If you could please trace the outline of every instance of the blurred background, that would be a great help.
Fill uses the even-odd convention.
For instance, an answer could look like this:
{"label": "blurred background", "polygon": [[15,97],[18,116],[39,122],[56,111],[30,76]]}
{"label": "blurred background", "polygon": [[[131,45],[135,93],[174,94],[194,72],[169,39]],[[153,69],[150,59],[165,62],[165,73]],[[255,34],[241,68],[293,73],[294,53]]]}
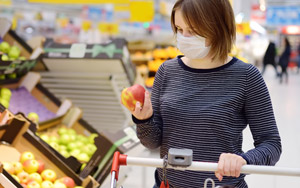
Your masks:
{"label": "blurred background", "polygon": [[[120,96],[122,89],[136,83],[140,84],[150,91],[153,85],[155,73],[163,62],[180,54],[176,47],[176,42],[170,24],[170,16],[175,0],[0,0],[0,30],[1,42],[8,42],[11,46],[18,46],[17,52],[5,52],[5,45],[0,48],[0,88],[9,88],[13,94],[22,85],[24,78],[33,78],[28,73],[38,74],[36,82],[42,85],[47,91],[44,98],[31,91],[31,95],[44,104],[43,100],[54,102],[49,106],[45,105],[51,113],[38,114],[39,110],[28,110],[28,105],[35,106],[27,101],[22,93],[6,102],[0,98],[0,103],[14,114],[21,112],[26,116],[30,112],[37,113],[43,121],[35,122],[40,127],[51,125],[47,122],[61,116],[71,117],[75,116],[71,107],[78,108],[85,123],[78,122],[84,128],[75,128],[78,134],[87,135],[94,133],[105,136],[112,144],[123,137],[115,136],[120,131],[127,135],[131,135],[134,144],[125,144],[123,148],[115,147],[121,152],[134,156],[159,158],[159,150],[148,150],[141,145],[134,134],[128,133],[128,127],[134,127],[130,113],[120,103]],[[300,0],[230,0],[234,11],[237,31],[237,37],[236,42],[230,54],[248,63],[255,65],[261,72],[267,84],[273,104],[275,116],[282,139],[283,149],[282,157],[276,165],[283,167],[300,168],[299,160],[300,154],[300,73]],[[121,176],[119,184],[129,188],[154,187],[154,168],[144,167],[121,167]],[[291,177],[263,175],[250,175],[246,178],[250,188],[267,188],[300,187],[300,177]],[[97,159],[96,155],[91,154],[85,161],[79,160],[80,164],[87,163],[91,168],[97,166],[96,170],[87,172],[103,187],[109,187],[109,173],[101,174],[104,163],[109,167],[109,161],[105,161],[99,166],[104,156]],[[244,131],[244,142],[243,149],[247,150],[253,148],[253,141],[249,128]],[[286,40],[289,44],[288,62],[285,66],[280,63],[280,58],[287,49]],[[274,52],[274,62],[267,60],[270,55],[270,51]],[[84,177],[84,173],[77,171],[78,177]],[[75,155],[59,152],[65,154],[64,158]],[[56,145],[48,143],[51,147],[55,149]],[[64,161],[68,167],[71,161]],[[104,153],[108,154],[109,148],[106,148]],[[71,108],[63,108],[64,104]],[[41,90],[41,86],[34,86]],[[71,103],[64,103],[65,99]],[[100,153],[101,142],[98,147]],[[43,128],[41,134],[47,129]],[[54,104],[58,107],[52,108]]]}

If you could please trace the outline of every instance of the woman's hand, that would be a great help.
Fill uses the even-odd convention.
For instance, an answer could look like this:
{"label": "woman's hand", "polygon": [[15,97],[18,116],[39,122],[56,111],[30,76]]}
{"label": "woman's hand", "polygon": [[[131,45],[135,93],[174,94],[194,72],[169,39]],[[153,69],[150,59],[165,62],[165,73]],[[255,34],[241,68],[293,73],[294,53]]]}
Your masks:
{"label": "woman's hand", "polygon": [[142,107],[140,103],[141,102],[137,102],[134,110],[133,111],[127,108],[131,112],[134,117],[140,120],[144,120],[150,118],[152,116],[153,112],[150,96],[149,92],[147,91],[145,91],[144,103]]}
{"label": "woman's hand", "polygon": [[215,176],[220,180],[218,181],[222,181],[223,177],[224,176],[240,177],[241,168],[242,166],[247,164],[246,160],[240,156],[235,154],[227,153],[222,153],[220,156],[218,164],[218,169],[215,173]]}

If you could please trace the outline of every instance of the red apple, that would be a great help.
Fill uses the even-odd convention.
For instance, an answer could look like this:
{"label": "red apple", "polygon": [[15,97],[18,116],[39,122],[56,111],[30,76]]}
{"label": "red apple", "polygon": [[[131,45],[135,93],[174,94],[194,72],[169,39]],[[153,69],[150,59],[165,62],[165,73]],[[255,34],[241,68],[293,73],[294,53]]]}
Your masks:
{"label": "red apple", "polygon": [[59,182],[55,182],[53,186],[53,188],[67,188],[65,184]]}
{"label": "red apple", "polygon": [[56,174],[53,170],[49,169],[44,170],[41,174],[42,178],[44,179],[42,180],[47,180],[53,182],[55,181],[57,176],[56,175]]}
{"label": "red apple", "polygon": [[35,172],[36,173],[33,173],[29,175],[29,179],[28,182],[35,181],[40,184],[42,183],[42,179],[41,175]]}
{"label": "red apple", "polygon": [[27,185],[27,188],[41,188],[40,184],[38,182],[34,181],[30,181]]}
{"label": "red apple", "polygon": [[12,164],[12,163],[7,162],[3,162],[3,166],[6,171],[10,174],[14,174],[15,172],[15,170]]}
{"label": "red apple", "polygon": [[138,84],[136,84],[128,88],[123,89],[122,93],[121,94],[121,101],[123,105],[129,109],[129,110],[134,111],[137,100],[138,101],[140,102],[141,106],[143,106],[144,100],[145,91],[144,87]]}
{"label": "red apple", "polygon": [[73,179],[69,177],[64,177],[59,179],[58,178],[57,182],[60,182],[66,185],[67,188],[73,188],[75,185],[75,183]]}
{"label": "red apple", "polygon": [[17,174],[17,175],[20,181],[20,183],[26,184],[28,182],[29,178],[29,174],[27,172],[23,171]]}
{"label": "red apple", "polygon": [[17,174],[23,171],[23,165],[19,162],[13,162],[12,164],[14,168],[15,174]]}
{"label": "red apple", "polygon": [[45,169],[45,163],[43,161],[39,160],[38,161],[38,165],[39,163],[38,170],[37,172],[40,173]]}
{"label": "red apple", "polygon": [[27,160],[31,159],[35,159],[35,158],[32,152],[26,151],[28,152],[24,152],[21,154],[20,161],[22,164]]}
{"label": "red apple", "polygon": [[53,183],[51,181],[45,180],[47,181],[43,181],[41,184],[41,188],[53,188]]}
{"label": "red apple", "polygon": [[26,160],[23,164],[23,167],[24,171],[28,172],[30,174],[36,172],[37,172],[38,168],[39,168],[39,164],[38,161],[31,159],[30,160]]}

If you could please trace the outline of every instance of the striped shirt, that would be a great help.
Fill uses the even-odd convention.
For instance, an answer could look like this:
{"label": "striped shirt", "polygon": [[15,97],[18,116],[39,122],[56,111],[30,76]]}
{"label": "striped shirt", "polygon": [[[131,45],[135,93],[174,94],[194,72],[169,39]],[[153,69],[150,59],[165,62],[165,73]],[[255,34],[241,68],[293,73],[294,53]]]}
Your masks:
{"label": "striped shirt", "polygon": [[[281,142],[274,116],[272,105],[267,87],[260,73],[255,66],[243,62],[235,58],[226,64],[216,68],[208,69],[196,69],[189,67],[183,63],[180,55],[177,58],[164,62],[160,67],[156,74],[151,96],[151,100],[154,112],[152,117],[146,120],[139,120],[133,117],[133,121],[137,124],[137,134],[142,144],[146,147],[152,149],[160,147],[160,157],[167,155],[169,148],[175,148],[179,149],[184,148],[193,150],[193,161],[210,162],[217,162],[221,153],[233,153],[242,156],[247,162],[247,164],[258,165],[274,165],[279,160],[281,152]],[[167,169],[167,177],[171,187],[182,188],[190,187],[197,188],[203,187],[205,179],[211,178],[220,186],[228,185],[245,188],[247,185],[244,180],[245,175],[242,175],[238,178],[230,177],[224,177],[220,183],[212,172],[184,171]],[[243,130],[249,125],[253,136],[255,148],[245,152],[242,150]],[[158,169],[159,178],[162,179],[162,169]]]}

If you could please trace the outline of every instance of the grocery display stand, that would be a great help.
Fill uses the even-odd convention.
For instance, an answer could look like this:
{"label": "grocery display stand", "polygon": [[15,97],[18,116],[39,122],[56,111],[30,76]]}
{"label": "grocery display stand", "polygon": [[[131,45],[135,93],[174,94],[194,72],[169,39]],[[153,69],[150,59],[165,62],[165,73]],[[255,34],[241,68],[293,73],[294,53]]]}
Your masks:
{"label": "grocery display stand", "polygon": [[[170,149],[168,155],[165,159],[141,158],[137,157],[130,157],[126,155],[116,152],[114,153],[113,162],[111,170],[111,184],[110,188],[116,188],[119,174],[119,170],[120,166],[140,166],[161,168],[165,169],[168,168],[180,170],[205,171],[213,172],[217,171],[218,167],[218,163],[198,162],[192,161],[192,150],[187,151],[186,149],[182,150],[176,149]],[[241,173],[246,174],[255,174],[270,175],[291,176],[295,176],[300,177],[300,168],[291,168],[268,166],[248,165],[244,165],[241,169]],[[212,182],[214,188],[214,180],[206,179]],[[206,184],[209,182],[205,182],[205,186]]]}
{"label": "grocery display stand", "polygon": [[95,128],[99,132],[106,130],[116,131],[128,126],[131,120],[130,113],[120,104],[120,97],[122,89],[133,84],[135,77],[135,69],[131,63],[125,39],[116,39],[106,44],[98,44],[92,45],[80,44],[64,45],[51,42],[45,43],[45,53],[43,58],[43,62],[47,71],[41,72],[42,77],[41,82],[52,92],[59,98],[68,98],[72,100],[75,105],[80,107],[84,111],[83,118]]}

